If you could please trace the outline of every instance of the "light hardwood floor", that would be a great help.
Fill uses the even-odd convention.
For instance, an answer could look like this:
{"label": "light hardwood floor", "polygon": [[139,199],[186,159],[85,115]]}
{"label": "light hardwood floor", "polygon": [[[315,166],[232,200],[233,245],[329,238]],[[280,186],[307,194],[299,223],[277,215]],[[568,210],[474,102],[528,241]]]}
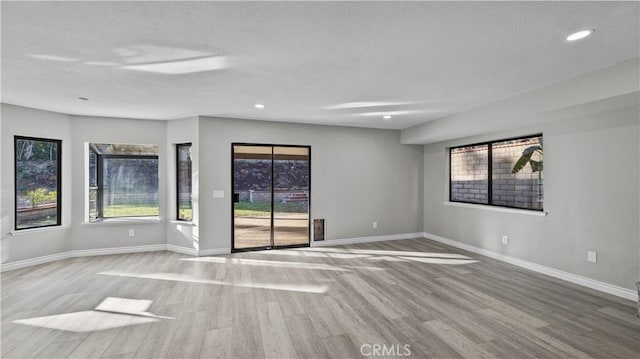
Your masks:
{"label": "light hardwood floor", "polygon": [[371,353],[376,343],[406,355],[404,344],[409,344],[412,358],[531,358],[638,358],[640,354],[640,319],[634,316],[634,303],[424,239],[415,239],[342,246],[241,253],[223,256],[195,258],[168,252],[158,252],[73,259],[2,273],[2,308],[1,357],[6,358],[44,357],[103,358],[232,358],[342,358],[361,357],[361,345],[366,355]]}

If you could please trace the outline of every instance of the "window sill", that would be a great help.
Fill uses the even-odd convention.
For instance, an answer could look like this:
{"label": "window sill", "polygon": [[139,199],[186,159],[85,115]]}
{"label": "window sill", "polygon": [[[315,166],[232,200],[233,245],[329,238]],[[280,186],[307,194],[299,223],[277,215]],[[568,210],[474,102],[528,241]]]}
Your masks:
{"label": "window sill", "polygon": [[53,226],[47,227],[33,228],[31,229],[15,230],[8,233],[12,236],[17,236],[36,233],[54,231],[67,229],[69,227],[66,225],[63,225],[59,226]]}
{"label": "window sill", "polygon": [[197,225],[197,224],[191,221],[184,221],[176,220],[172,220],[168,222],[172,223],[170,224],[182,225],[192,227],[196,227]]}
{"label": "window sill", "polygon": [[510,208],[494,206],[478,204],[463,203],[446,201],[442,204],[446,205],[451,206],[476,209],[492,211],[509,213],[536,216],[545,217],[549,213],[544,211],[528,210],[524,209]]}
{"label": "window sill", "polygon": [[124,218],[113,218],[103,219],[92,222],[83,222],[82,225],[88,225],[92,226],[96,225],[100,226],[101,225],[112,225],[135,224],[152,224],[161,223],[162,219],[159,217],[126,217]]}

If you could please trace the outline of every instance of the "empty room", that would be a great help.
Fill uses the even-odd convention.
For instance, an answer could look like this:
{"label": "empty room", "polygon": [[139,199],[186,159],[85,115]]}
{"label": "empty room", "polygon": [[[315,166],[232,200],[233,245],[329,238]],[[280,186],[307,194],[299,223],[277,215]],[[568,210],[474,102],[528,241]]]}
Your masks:
{"label": "empty room", "polygon": [[413,2],[1,1],[0,217],[0,357],[5,358],[634,358],[640,357],[640,2]]}

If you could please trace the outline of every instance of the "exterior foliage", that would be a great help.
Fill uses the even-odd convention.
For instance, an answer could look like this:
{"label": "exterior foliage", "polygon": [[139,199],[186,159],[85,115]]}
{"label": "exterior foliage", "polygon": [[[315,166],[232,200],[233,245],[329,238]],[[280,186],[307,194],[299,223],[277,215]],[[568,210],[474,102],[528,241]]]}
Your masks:
{"label": "exterior foliage", "polygon": [[[515,164],[511,172],[513,174],[517,173],[525,167],[527,163],[530,165],[532,172],[537,172],[540,174],[543,170],[543,148],[542,144],[528,147],[523,151],[522,155]],[[539,154],[539,161],[532,159],[534,154]]]}
{"label": "exterior foliage", "polygon": [[57,191],[49,191],[45,188],[37,188],[37,189],[25,191],[24,196],[28,199],[31,204],[32,208],[34,208],[43,204],[55,202],[57,199]]}

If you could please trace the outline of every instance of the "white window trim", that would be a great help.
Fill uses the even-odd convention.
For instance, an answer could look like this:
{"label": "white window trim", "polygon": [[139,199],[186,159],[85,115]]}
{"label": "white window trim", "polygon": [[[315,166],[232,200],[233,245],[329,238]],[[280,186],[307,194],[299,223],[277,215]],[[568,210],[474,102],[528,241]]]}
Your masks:
{"label": "white window trim", "polygon": [[59,230],[63,230],[69,228],[69,226],[65,225],[55,225],[57,226],[52,226],[40,227],[17,230],[14,230],[8,233],[12,236],[17,236],[36,233],[42,232],[46,232]]}
{"label": "white window trim", "polygon": [[97,226],[104,225],[112,225],[135,224],[152,224],[163,223],[163,218],[156,216],[154,217],[126,217],[106,218],[91,222],[86,221],[81,223],[83,225]]}
{"label": "white window trim", "polygon": [[173,220],[170,220],[169,223],[179,225],[181,225],[195,227],[198,225],[192,221]]}
{"label": "white window trim", "polygon": [[[444,205],[467,208],[492,211],[517,214],[545,217],[547,216],[548,212],[543,210],[543,211],[523,209],[508,207],[504,207],[496,205],[487,205],[465,202],[461,202],[443,201]],[[450,151],[452,147],[460,147],[457,145],[452,146],[447,146],[444,148],[445,154],[445,163],[447,170],[445,176],[445,189],[446,197],[450,199],[451,179],[451,174]],[[492,142],[491,140],[482,142]],[[499,140],[495,140],[494,142],[501,141]]]}
{"label": "white window trim", "polygon": [[482,210],[501,212],[534,216],[546,217],[549,212],[543,211],[532,210],[513,208],[503,207],[492,205],[473,204],[469,203],[444,201],[443,205],[467,208]]}

